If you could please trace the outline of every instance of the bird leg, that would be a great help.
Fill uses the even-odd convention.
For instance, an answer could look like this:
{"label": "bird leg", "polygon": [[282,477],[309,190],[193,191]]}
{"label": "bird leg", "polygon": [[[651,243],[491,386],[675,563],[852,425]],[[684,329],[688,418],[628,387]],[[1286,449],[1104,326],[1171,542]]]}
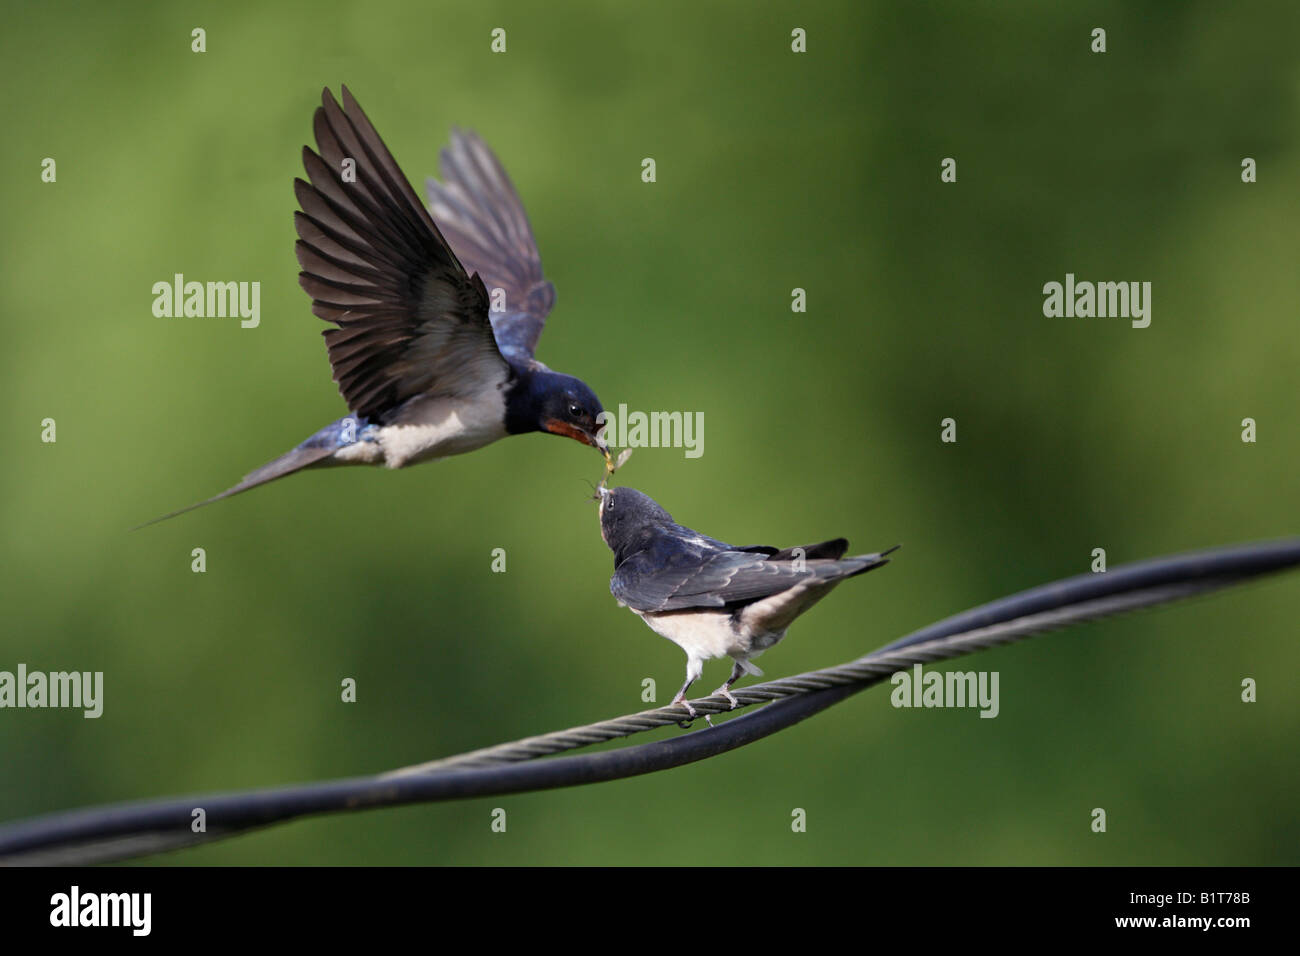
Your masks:
{"label": "bird leg", "polygon": [[694,682],[695,678],[688,675],[688,678],[674,698],[670,706],[680,704],[684,706],[688,712],[691,718],[697,717],[698,713],[695,709],[685,697],[687,691]]}
{"label": "bird leg", "polygon": [[730,691],[731,686],[743,675],[745,671],[741,663],[738,660],[733,666],[730,676],[724,684],[713,692],[714,696],[722,696],[729,701],[733,710],[739,706],[739,702]]}
{"label": "bird leg", "polygon": [[[672,705],[682,704],[690,716],[690,720],[677,722],[684,728],[689,727],[691,721],[699,716],[697,711],[686,698],[687,691],[702,674],[702,659],[688,658],[686,673],[686,680],[672,701]],[[705,720],[709,725],[713,726],[711,718],[705,714]]]}

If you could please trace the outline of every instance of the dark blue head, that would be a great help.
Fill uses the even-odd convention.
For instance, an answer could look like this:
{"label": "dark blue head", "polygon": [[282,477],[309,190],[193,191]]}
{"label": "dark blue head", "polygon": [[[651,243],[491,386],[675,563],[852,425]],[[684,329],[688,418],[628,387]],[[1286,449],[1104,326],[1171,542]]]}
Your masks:
{"label": "dark blue head", "polygon": [[526,369],[519,374],[507,397],[506,428],[512,434],[542,431],[571,438],[605,451],[605,441],[597,433],[600,427],[596,418],[604,411],[601,402],[590,388],[580,379],[545,369]]}
{"label": "dark blue head", "polygon": [[672,516],[650,497],[639,490],[627,486],[610,489],[602,486],[598,489],[600,522],[602,538],[615,554],[616,566],[630,553],[637,551],[659,530],[672,527],[674,523]]}

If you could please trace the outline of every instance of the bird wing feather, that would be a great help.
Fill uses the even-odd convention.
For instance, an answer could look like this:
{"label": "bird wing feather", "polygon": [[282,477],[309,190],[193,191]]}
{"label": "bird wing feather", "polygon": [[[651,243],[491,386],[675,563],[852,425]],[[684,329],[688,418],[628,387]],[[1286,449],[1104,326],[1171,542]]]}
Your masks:
{"label": "bird wing feather", "polygon": [[630,555],[616,570],[611,580],[611,592],[619,601],[636,610],[650,612],[728,607],[749,603],[809,582],[833,580],[859,573],[888,562],[881,555],[868,555],[843,560],[823,559],[806,560],[802,564],[747,552],[728,551],[697,553],[679,553],[676,559],[665,560],[649,549]]}
{"label": "bird wing feather", "polygon": [[[383,422],[406,401],[418,395],[471,396],[509,372],[495,341],[488,314],[488,298],[482,280],[466,271],[346,85],[342,88],[342,108],[327,88],[313,120],[318,153],[304,146],[303,163],[310,181],[294,180],[301,211],[295,213],[301,285],[313,299],[313,313],[338,327],[324,331],[335,381],[352,412]],[[344,160],[354,160],[355,181],[344,180]]]}
{"label": "bird wing feather", "polygon": [[480,275],[488,288],[504,292],[504,307],[489,314],[501,351],[532,359],[547,317],[555,303],[555,288],[543,275],[540,257],[530,223],[516,190],[493,151],[472,131],[453,130],[451,144],[440,152],[441,183],[431,177],[426,184],[431,211],[457,255],[469,270]]}

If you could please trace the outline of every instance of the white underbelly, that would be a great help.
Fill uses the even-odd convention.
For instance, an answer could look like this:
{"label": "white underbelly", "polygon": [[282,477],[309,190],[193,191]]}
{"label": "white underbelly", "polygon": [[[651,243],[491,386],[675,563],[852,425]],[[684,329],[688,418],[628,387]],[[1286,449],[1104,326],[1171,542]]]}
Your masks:
{"label": "white underbelly", "polygon": [[378,436],[383,452],[385,466],[397,468],[477,450],[505,436],[504,428],[477,427],[451,415],[447,421],[436,424],[391,425],[381,428]]}
{"label": "white underbelly", "polygon": [[419,463],[474,451],[506,436],[500,393],[496,392],[488,402],[440,397],[414,403],[402,411],[396,420],[377,429],[372,442],[361,442],[340,450],[334,457],[340,461],[363,463],[382,463],[390,468],[399,468]]}
{"label": "white underbelly", "polygon": [[734,628],[730,611],[689,611],[646,613],[637,611],[648,626],[657,633],[681,647],[691,659],[706,660],[723,657],[744,658],[754,656],[773,644],[784,635],[772,635],[764,640],[751,643],[747,636]]}

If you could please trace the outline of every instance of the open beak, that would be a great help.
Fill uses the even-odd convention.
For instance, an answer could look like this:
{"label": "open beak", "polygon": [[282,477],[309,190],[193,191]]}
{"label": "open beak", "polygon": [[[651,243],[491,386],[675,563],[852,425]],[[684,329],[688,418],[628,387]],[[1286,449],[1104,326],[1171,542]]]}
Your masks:
{"label": "open beak", "polygon": [[605,505],[612,491],[602,485],[597,488],[598,494],[598,522],[600,526],[601,536],[602,540],[608,545],[603,518]]}

